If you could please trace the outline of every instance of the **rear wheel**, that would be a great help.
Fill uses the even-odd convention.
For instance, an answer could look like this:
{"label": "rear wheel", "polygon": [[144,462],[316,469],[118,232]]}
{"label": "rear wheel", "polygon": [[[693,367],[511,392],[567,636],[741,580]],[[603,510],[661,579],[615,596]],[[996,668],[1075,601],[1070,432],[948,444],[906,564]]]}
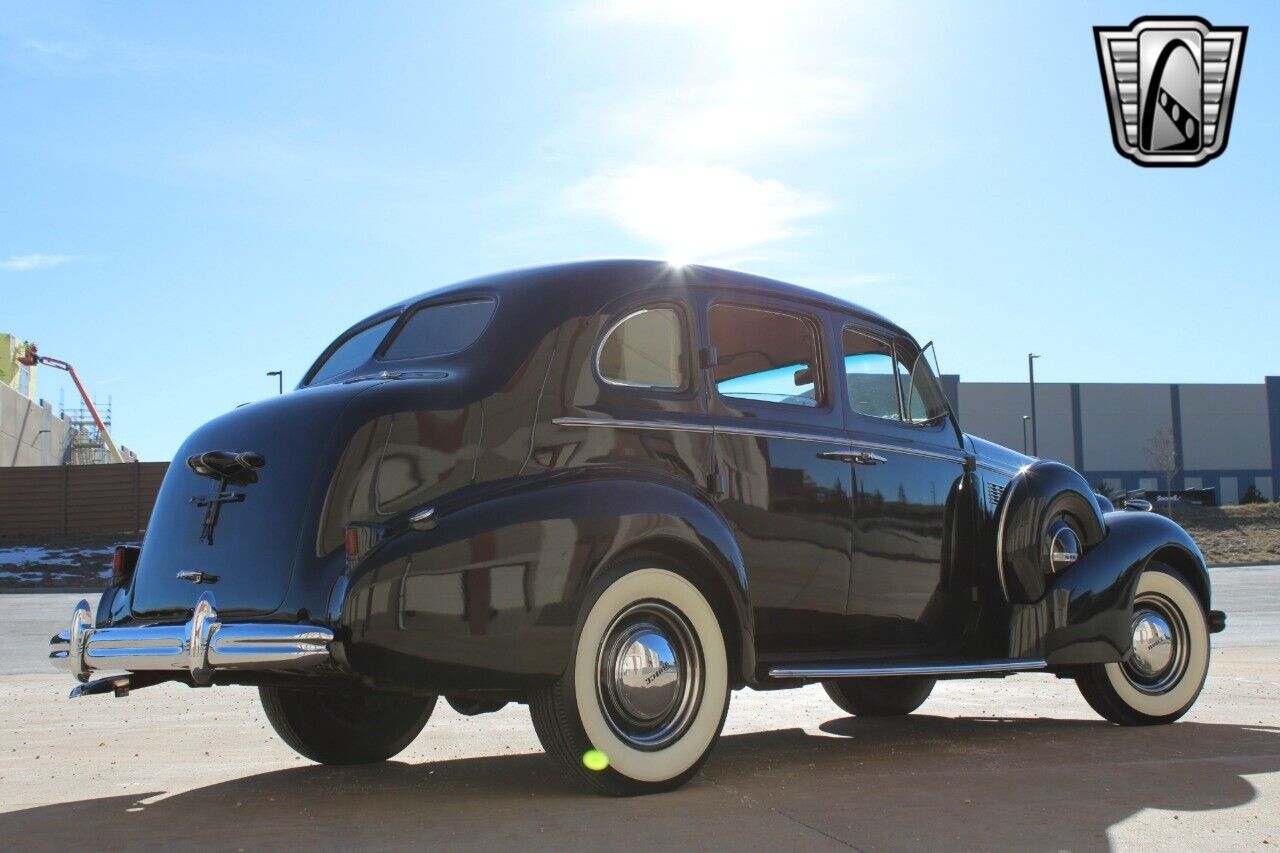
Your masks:
{"label": "rear wheel", "polygon": [[694,584],[673,570],[655,567],[652,559],[612,572],[588,594],[569,666],[554,686],[530,692],[529,705],[534,728],[544,748],[570,772],[600,792],[612,795],[644,794],[674,789],[690,779],[708,756],[722,728],[729,700],[728,663],[720,624],[712,607]]}
{"label": "rear wheel", "polygon": [[1209,656],[1209,633],[1204,611],[1197,596],[1180,577],[1165,567],[1154,564],[1141,575],[1135,597],[1132,620],[1133,650],[1127,659],[1118,663],[1088,665],[1077,678],[1077,685],[1089,705],[1104,718],[1121,725],[1147,725],[1169,723],[1184,715],[1196,700],[1207,676]]}
{"label": "rear wheel", "polygon": [[304,757],[324,764],[357,764],[383,761],[396,755],[409,745],[423,729],[434,708],[437,698],[379,691],[359,686],[323,691],[264,686],[258,688],[263,708],[271,725],[284,742]]}
{"label": "rear wheel", "polygon": [[920,707],[928,698],[936,682],[932,677],[896,677],[850,678],[823,681],[824,689],[835,704],[851,715],[869,717],[898,716],[909,714]]}

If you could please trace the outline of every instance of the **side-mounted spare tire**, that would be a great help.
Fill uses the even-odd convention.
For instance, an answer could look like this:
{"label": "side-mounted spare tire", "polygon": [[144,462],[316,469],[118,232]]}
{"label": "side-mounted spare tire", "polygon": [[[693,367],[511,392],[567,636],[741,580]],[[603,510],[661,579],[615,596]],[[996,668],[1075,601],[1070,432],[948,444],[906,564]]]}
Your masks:
{"label": "side-mounted spare tire", "polygon": [[997,514],[996,561],[1001,585],[1010,603],[1033,604],[1043,598],[1050,577],[1065,570],[1089,548],[1101,541],[1106,532],[1101,510],[1086,480],[1072,468],[1057,462],[1042,460],[1031,465],[1012,480],[1006,488]]}

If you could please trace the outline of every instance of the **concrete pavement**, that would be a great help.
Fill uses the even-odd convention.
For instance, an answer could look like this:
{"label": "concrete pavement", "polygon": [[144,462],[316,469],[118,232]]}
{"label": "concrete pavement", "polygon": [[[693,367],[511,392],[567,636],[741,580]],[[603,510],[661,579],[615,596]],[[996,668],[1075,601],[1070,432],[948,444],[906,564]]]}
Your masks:
{"label": "concrete pavement", "polygon": [[128,698],[65,699],[71,680],[47,669],[45,643],[65,620],[76,595],[0,595],[0,810],[0,847],[263,848],[379,849],[427,845],[469,849],[597,847],[753,849],[903,849],[923,846],[974,849],[1274,849],[1280,838],[1280,567],[1214,569],[1215,605],[1229,611],[1228,632],[1217,636],[1209,682],[1196,708],[1176,726],[1123,729],[1097,719],[1070,682],[1043,675],[941,684],[918,714],[899,720],[861,720],[844,716],[817,687],[774,693],[736,693],[722,742],[698,778],[675,794],[614,801],[583,794],[542,754],[522,705],[477,718],[459,717],[442,703],[421,737],[392,763],[360,768],[325,768],[302,760],[275,739],[250,688],[195,690],[169,685],[139,691]]}

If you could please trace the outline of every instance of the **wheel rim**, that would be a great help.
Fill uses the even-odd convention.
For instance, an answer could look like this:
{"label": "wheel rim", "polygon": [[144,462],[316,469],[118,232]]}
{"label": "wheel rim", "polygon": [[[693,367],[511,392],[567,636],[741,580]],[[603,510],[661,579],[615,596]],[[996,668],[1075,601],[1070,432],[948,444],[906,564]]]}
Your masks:
{"label": "wheel rim", "polygon": [[1133,652],[1121,666],[1126,679],[1138,691],[1153,695],[1166,693],[1180,682],[1188,667],[1189,633],[1186,622],[1180,611],[1170,600],[1159,594],[1143,593],[1135,601],[1132,629]]}
{"label": "wheel rim", "polygon": [[606,722],[616,735],[635,748],[645,750],[660,749],[680,737],[696,715],[703,686],[701,650],[687,621],[678,611],[663,603],[650,601],[635,604],[616,617],[602,638],[597,659],[597,693]]}

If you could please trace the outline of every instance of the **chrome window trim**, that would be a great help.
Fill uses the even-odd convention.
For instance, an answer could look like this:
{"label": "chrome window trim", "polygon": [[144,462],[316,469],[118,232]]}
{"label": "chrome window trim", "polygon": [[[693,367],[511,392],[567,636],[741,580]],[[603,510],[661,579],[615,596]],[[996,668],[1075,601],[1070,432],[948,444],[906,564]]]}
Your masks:
{"label": "chrome window trim", "polygon": [[958,464],[964,464],[964,455],[917,448],[912,448],[829,435],[763,428],[668,421],[623,419],[594,417],[562,416],[553,418],[552,422],[559,426],[595,426],[613,428],[664,430],[704,433],[718,433],[766,438],[776,438],[814,442],[843,444],[853,448],[904,454],[937,459]]}
{"label": "chrome window trim", "polygon": [[692,374],[687,352],[682,353],[681,361],[682,383],[678,385],[663,385],[627,382],[610,379],[603,374],[600,364],[603,348],[612,334],[629,320],[644,313],[657,310],[668,310],[675,314],[681,335],[684,339],[684,343],[688,342],[685,319],[675,304],[659,302],[633,310],[610,325],[601,336],[595,350],[593,365],[595,373],[600,382],[606,385],[624,388],[676,392],[688,390]]}

